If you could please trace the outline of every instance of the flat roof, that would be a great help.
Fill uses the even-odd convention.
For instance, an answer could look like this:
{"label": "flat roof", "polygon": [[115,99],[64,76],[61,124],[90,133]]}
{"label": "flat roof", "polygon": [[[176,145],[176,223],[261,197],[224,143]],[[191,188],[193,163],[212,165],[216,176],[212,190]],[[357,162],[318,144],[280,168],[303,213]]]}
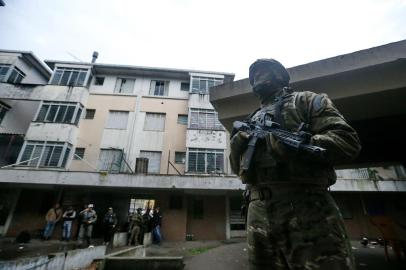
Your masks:
{"label": "flat roof", "polygon": [[196,73],[218,75],[223,75],[225,78],[225,82],[229,82],[233,81],[235,74],[231,73],[214,71],[208,71],[188,69],[169,68],[159,67],[152,67],[129,65],[111,64],[97,63],[83,62],[67,61],[49,60],[45,60],[45,63],[52,69],[54,69],[55,65],[58,64],[81,65],[92,66],[92,67],[96,73],[111,74],[134,75],[151,76],[155,76],[159,75],[169,77],[181,76],[188,77],[190,73]]}
{"label": "flat roof", "polygon": [[52,71],[31,51],[12,50],[4,49],[0,49],[0,52],[11,53],[17,53],[22,55],[25,60],[37,68],[37,69],[45,78],[49,79],[52,73]]}

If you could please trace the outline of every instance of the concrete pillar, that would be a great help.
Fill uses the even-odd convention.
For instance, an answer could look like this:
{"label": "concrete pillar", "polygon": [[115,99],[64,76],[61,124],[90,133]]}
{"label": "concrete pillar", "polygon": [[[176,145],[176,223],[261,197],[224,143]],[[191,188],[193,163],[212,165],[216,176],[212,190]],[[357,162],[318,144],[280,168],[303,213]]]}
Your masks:
{"label": "concrete pillar", "polygon": [[11,206],[7,219],[3,228],[3,231],[1,232],[2,236],[6,235],[7,232],[12,220],[17,203],[20,196],[21,190],[22,189],[17,189],[17,190],[14,195],[12,199],[11,199],[12,201]]}
{"label": "concrete pillar", "polygon": [[229,240],[230,238],[230,209],[229,200],[229,196],[230,195],[226,194],[225,199],[225,205],[226,209],[225,214],[226,212],[225,219],[226,217],[225,225],[226,235],[226,239]]}

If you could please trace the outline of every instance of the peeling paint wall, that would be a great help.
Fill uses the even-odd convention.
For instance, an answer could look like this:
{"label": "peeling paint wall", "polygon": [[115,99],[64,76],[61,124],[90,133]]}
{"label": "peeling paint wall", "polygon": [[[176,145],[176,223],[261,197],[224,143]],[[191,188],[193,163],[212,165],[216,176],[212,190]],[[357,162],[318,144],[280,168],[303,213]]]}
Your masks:
{"label": "peeling paint wall", "polygon": [[62,142],[68,142],[73,145],[75,145],[77,140],[78,130],[78,126],[70,124],[52,123],[40,123],[32,122],[27,132],[25,140],[51,141]]}
{"label": "peeling paint wall", "polygon": [[75,87],[52,85],[42,85],[38,86],[28,85],[16,85],[4,83],[0,83],[0,98],[9,99],[19,99],[39,101],[42,100],[56,101],[60,101],[79,102],[84,105],[86,104],[89,93],[87,88],[83,87]]}
{"label": "peeling paint wall", "polygon": [[223,149],[227,148],[227,143],[226,134],[224,131],[206,130],[188,130],[187,137],[187,144],[186,146],[190,148],[202,148],[200,147],[206,148]]}

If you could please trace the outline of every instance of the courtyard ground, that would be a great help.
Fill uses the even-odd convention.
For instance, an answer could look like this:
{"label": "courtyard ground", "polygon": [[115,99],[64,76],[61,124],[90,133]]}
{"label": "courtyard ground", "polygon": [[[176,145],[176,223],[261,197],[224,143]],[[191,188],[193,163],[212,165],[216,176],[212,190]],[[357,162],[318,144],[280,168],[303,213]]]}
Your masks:
{"label": "courtyard ground", "polygon": [[[173,242],[164,242],[160,245],[151,245],[146,249],[147,256],[184,256],[185,270],[198,270],[202,269],[219,270],[225,270],[229,269],[237,270],[248,269],[248,261],[247,246],[244,239],[235,239],[237,240],[219,241],[195,241]],[[55,240],[48,241],[32,240],[29,244],[19,245],[13,242],[13,239],[8,238],[0,239],[0,260],[10,260],[25,257],[31,257],[56,252],[60,252],[78,248],[75,242],[66,243]],[[397,270],[404,269],[404,263],[396,262],[392,251],[390,249],[391,261],[387,262],[385,259],[383,247],[376,245],[370,245],[367,247],[362,247],[357,241],[353,241],[352,244],[358,270],[379,270],[383,269],[388,270]],[[114,252],[124,248],[107,248],[108,253]],[[102,240],[95,240],[96,245]]]}

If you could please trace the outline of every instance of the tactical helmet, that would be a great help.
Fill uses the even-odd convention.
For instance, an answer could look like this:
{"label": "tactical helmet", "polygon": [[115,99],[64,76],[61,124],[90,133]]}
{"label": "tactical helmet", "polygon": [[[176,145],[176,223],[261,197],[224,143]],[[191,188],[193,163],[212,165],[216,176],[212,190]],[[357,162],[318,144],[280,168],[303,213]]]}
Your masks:
{"label": "tactical helmet", "polygon": [[288,86],[290,78],[289,74],[285,68],[281,63],[274,59],[258,59],[250,66],[249,71],[249,79],[251,86],[254,86],[254,78],[255,72],[256,72],[261,69],[269,70],[272,73],[273,81],[272,83],[276,86],[285,87],[283,86]]}

